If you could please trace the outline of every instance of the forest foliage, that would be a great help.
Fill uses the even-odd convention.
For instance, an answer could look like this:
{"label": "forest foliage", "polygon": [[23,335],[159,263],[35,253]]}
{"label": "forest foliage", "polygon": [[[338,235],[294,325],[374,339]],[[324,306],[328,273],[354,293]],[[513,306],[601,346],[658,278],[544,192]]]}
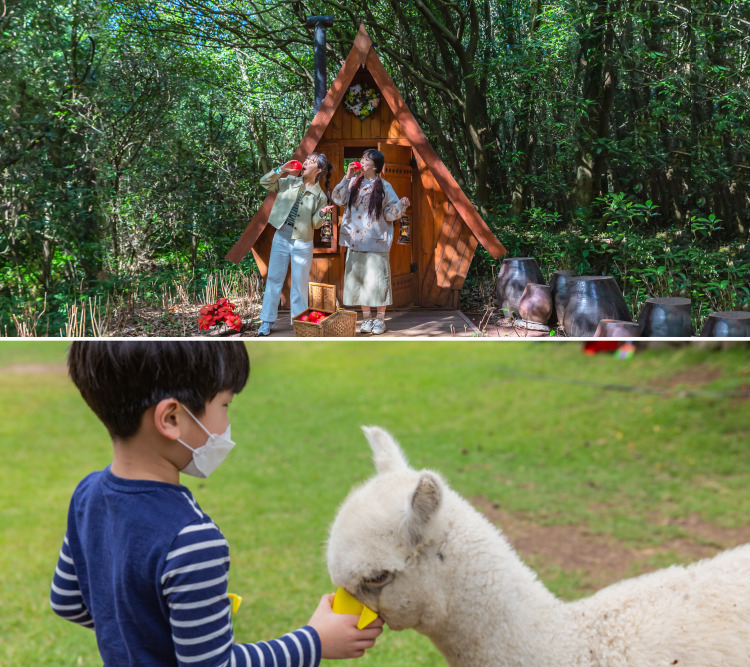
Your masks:
{"label": "forest foliage", "polygon": [[[745,0],[719,0],[684,4],[677,0],[427,0],[354,3],[282,0],[4,0],[0,18],[0,326],[16,311],[44,307],[53,317],[81,295],[125,289],[155,276],[200,284],[208,273],[224,266],[222,258],[249,222],[263,195],[257,179],[266,169],[287,159],[312,119],[313,71],[312,33],[305,25],[306,15],[334,14],[327,41],[329,85],[348,52],[360,23],[364,22],[387,69],[441,157],[509,251],[537,256],[547,272],[559,268],[615,275],[629,294],[693,296],[705,311],[750,308],[748,237],[750,226],[750,3]],[[472,279],[482,280],[496,271],[497,262],[479,250]]]}

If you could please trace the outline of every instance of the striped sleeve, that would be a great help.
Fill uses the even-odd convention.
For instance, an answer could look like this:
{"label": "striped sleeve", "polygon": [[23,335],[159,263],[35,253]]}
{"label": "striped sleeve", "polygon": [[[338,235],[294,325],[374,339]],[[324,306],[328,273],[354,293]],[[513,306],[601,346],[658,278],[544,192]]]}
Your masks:
{"label": "striped sleeve", "polygon": [[68,539],[66,535],[60,552],[58,562],[52,582],[50,598],[50,604],[53,611],[61,617],[88,628],[94,628],[94,621],[88,610],[84,604],[73,560],[71,556]]}
{"label": "striped sleeve", "polygon": [[230,560],[227,543],[217,526],[209,521],[204,520],[188,525],[178,534],[167,555],[161,581],[162,593],[169,609],[172,638],[178,663],[182,667],[317,667],[320,662],[320,640],[315,630],[308,626],[275,640],[253,644],[235,644],[231,618],[231,603],[227,595],[227,584]]}

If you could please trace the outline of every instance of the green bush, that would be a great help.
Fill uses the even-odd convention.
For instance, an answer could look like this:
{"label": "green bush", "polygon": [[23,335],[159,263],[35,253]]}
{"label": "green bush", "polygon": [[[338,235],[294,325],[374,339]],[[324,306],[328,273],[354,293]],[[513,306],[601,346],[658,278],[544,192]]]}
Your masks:
{"label": "green bush", "polygon": [[[714,310],[750,310],[750,249],[739,242],[724,246],[717,240],[722,222],[713,215],[691,218],[688,225],[663,229],[652,223],[658,215],[658,207],[650,200],[642,201],[619,192],[597,200],[599,215],[586,217],[566,223],[558,212],[536,207],[526,210],[520,219],[492,214],[486,221],[508,251],[507,257],[527,256],[536,258],[547,280],[555,270],[570,269],[581,275],[612,275],[622,290],[631,313],[636,317],[646,299],[657,296],[681,296],[693,300],[692,318],[695,329],[699,331],[707,315]],[[475,268],[466,284],[469,291],[482,281],[486,283],[496,275],[502,260],[495,260],[481,248],[475,261]]]}

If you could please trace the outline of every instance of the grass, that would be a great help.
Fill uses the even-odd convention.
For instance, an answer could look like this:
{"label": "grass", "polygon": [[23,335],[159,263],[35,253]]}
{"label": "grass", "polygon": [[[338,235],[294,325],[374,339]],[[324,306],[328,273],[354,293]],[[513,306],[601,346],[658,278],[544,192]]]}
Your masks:
{"label": "grass", "polygon": [[[548,524],[582,524],[631,546],[657,546],[679,533],[679,527],[654,520],[654,516],[685,517],[694,514],[728,528],[746,526],[750,515],[747,398],[721,398],[708,392],[731,392],[750,386],[750,361],[747,347],[715,352],[697,346],[644,352],[627,361],[607,356],[585,357],[574,342],[295,342],[251,341],[252,379],[231,407],[233,435],[239,446],[209,480],[186,479],[200,503],[227,535],[233,556],[229,590],[245,597],[234,623],[237,639],[244,642],[277,636],[307,621],[321,595],[332,590],[324,560],[326,530],[349,488],[372,474],[369,451],[358,426],[377,423],[394,432],[414,466],[438,469],[456,490],[468,497],[481,496],[507,510]],[[5,380],[0,391],[5,417],[0,423],[5,472],[0,492],[0,593],[0,665],[101,665],[92,633],[58,619],[48,608],[49,584],[64,531],[68,499],[78,481],[89,471],[103,467],[111,460],[107,435],[64,374],[65,341],[19,341],[0,344],[0,366]],[[363,663],[393,667],[444,664],[436,650],[416,632],[386,632]],[[577,583],[583,573],[540,569],[540,577],[557,593],[569,598],[581,594]],[[645,387],[669,386],[705,395],[668,395],[602,390],[595,382]],[[556,377],[550,382],[526,377],[518,372]],[[567,378],[590,384],[567,384]]]}

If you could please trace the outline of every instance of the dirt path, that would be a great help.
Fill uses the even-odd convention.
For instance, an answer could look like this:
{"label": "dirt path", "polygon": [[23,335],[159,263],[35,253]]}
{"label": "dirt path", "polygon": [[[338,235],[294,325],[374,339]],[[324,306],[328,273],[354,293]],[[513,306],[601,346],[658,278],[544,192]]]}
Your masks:
{"label": "dirt path", "polygon": [[64,364],[58,364],[29,363],[25,364],[13,364],[5,366],[0,366],[0,373],[5,374],[12,374],[33,375],[49,373],[60,373],[67,374],[67,366]]}
{"label": "dirt path", "polygon": [[703,520],[696,514],[683,519],[673,519],[654,515],[644,527],[668,523],[681,527],[687,536],[665,541],[657,547],[639,548],[629,547],[610,536],[594,533],[585,526],[540,525],[532,519],[510,513],[490,503],[486,498],[479,496],[470,500],[494,524],[498,526],[525,561],[531,561],[543,580],[545,573],[559,568],[568,572],[579,572],[581,584],[579,593],[589,593],[627,577],[647,572],[653,569],[649,562],[657,554],[673,554],[676,562],[687,563],[716,555],[721,551],[750,542],[750,526],[735,529],[723,528]]}

